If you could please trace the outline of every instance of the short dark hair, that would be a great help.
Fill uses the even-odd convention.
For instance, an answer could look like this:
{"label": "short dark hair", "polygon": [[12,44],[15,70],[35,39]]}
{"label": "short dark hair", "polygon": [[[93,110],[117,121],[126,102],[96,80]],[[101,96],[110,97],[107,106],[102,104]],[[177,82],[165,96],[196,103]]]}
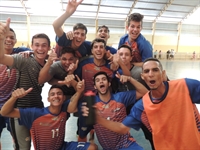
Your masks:
{"label": "short dark hair", "polygon": [[105,75],[109,83],[110,81],[110,79],[107,73],[103,71],[100,71],[96,73],[93,77],[93,82],[95,86],[95,80],[97,76],[101,75]]}
{"label": "short dark hair", "polygon": [[101,25],[103,26],[99,26],[97,32],[101,29],[103,28],[107,28],[105,29],[109,32],[108,33],[110,32],[109,28],[105,25]]}
{"label": "short dark hair", "polygon": [[106,47],[106,41],[103,39],[99,38],[95,38],[92,42],[91,44],[91,48],[93,48],[95,42],[96,43],[100,43],[100,42],[104,44],[104,47]]}
{"label": "short dark hair", "polygon": [[128,20],[128,26],[129,26],[131,21],[140,22],[141,22],[142,25],[143,21],[143,17],[145,17],[139,13],[133,13],[129,15]]}
{"label": "short dark hair", "polygon": [[49,90],[49,93],[52,89],[56,88],[60,89],[63,93],[64,96],[64,90],[62,86],[58,85],[52,85]]}
{"label": "short dark hair", "polygon": [[85,31],[86,35],[87,33],[87,28],[84,24],[80,23],[78,23],[73,26],[73,31],[80,29],[86,30]]}
{"label": "short dark hair", "polygon": [[32,37],[32,45],[34,40],[34,39],[41,38],[43,38],[47,40],[48,42],[48,46],[50,46],[50,41],[49,37],[45,34],[44,33],[40,33],[35,35]]}
{"label": "short dark hair", "polygon": [[131,55],[132,57],[132,50],[130,46],[125,44],[123,44],[117,49],[120,50],[121,48],[125,48],[129,49]]}
{"label": "short dark hair", "polygon": [[69,53],[74,54],[72,55],[76,57],[76,54],[74,49],[70,47],[63,47],[61,51],[61,55],[66,54],[64,53]]}
{"label": "short dark hair", "polygon": [[158,59],[154,58],[150,57],[152,58],[149,58],[145,59],[142,66],[142,71],[143,69],[143,67],[145,63],[149,61],[153,61],[158,62],[161,69],[162,71],[163,69],[163,67],[161,63]]}
{"label": "short dark hair", "polygon": [[15,37],[16,37],[15,31],[11,28],[10,27],[10,31],[14,33]]}

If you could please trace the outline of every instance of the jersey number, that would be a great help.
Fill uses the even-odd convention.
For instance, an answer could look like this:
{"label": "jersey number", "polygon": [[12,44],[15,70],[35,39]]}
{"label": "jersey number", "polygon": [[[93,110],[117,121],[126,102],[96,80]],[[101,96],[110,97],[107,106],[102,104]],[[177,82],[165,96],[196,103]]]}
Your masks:
{"label": "jersey number", "polygon": [[56,137],[54,136],[58,137],[59,133],[59,129],[57,128],[58,129],[53,129],[52,132],[52,138]]}

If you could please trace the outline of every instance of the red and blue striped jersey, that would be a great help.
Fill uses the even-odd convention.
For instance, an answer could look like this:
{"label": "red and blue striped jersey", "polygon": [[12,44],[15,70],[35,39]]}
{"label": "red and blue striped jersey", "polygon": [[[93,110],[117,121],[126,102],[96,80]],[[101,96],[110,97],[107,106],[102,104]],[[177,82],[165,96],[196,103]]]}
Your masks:
{"label": "red and blue striped jersey", "polygon": [[43,108],[26,108],[24,109],[20,108],[20,124],[24,125],[28,128],[30,129],[31,135],[32,141],[33,139],[34,148],[38,150],[40,149],[57,150],[61,149],[62,145],[64,141],[65,131],[65,125],[70,115],[70,114],[66,112],[69,102],[69,100],[64,103],[62,109],[62,111],[57,115],[51,114],[51,113],[48,108],[49,107]]}
{"label": "red and blue striped jersey", "polygon": [[[96,103],[95,105],[99,112],[102,117],[108,120],[110,120],[118,122],[122,122],[127,115],[126,112],[126,107],[136,102],[136,92],[134,91],[129,91],[125,92],[119,92],[115,94],[112,95],[110,100],[108,102],[104,102],[98,97],[100,96],[96,96]],[[136,140],[129,134],[131,133],[124,134],[120,134],[113,132],[98,124],[95,124],[94,127],[98,140],[101,145],[104,149],[108,149],[117,150],[122,148],[126,148]]]}

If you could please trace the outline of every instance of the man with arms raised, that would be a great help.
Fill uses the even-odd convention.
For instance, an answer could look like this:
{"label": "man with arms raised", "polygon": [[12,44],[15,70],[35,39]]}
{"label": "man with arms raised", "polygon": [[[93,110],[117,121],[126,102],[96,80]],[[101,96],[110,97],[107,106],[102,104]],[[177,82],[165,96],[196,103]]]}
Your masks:
{"label": "man with arms raised", "polygon": [[[32,37],[32,44],[31,46],[35,54],[27,58],[25,58],[18,54],[19,55],[6,55],[4,52],[4,41],[6,36],[9,32],[10,19],[7,19],[7,21],[5,24],[3,23],[0,24],[0,64],[3,64],[10,67],[11,69],[14,68],[19,72],[19,78],[17,81],[16,88],[23,87],[26,89],[30,88],[28,87],[33,87],[33,90],[24,97],[20,98],[18,98],[16,102],[15,107],[20,108],[33,107],[37,107],[41,108],[43,107],[43,103],[41,99],[41,94],[43,85],[39,85],[38,82],[38,77],[40,69],[44,66],[46,57],[49,49],[50,49],[50,41],[49,37],[45,34],[41,33],[42,34],[37,34]],[[24,126],[19,125],[18,118],[11,118],[11,125],[12,135],[14,139],[15,145],[16,150],[20,149],[21,150],[29,150],[31,145],[30,138],[30,133],[28,129]]]}

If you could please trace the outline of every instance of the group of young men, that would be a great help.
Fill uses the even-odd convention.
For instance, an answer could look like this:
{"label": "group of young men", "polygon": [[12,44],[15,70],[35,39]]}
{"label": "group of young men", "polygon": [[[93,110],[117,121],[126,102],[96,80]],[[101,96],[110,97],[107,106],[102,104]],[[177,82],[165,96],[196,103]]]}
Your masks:
{"label": "group of young men", "polygon": [[[199,91],[200,87],[200,82],[192,79],[182,79],[171,81],[166,81],[166,74],[159,60],[152,58],[152,48],[150,44],[141,34],[143,15],[136,13],[131,14],[128,19],[127,30],[129,32],[120,39],[118,51],[106,45],[110,32],[108,27],[104,25],[99,27],[97,33],[96,38],[91,42],[85,41],[87,32],[86,26],[80,23],[75,25],[72,32],[65,33],[61,27],[64,23],[75,11],[82,0],[78,1],[68,1],[66,11],[53,22],[54,30],[56,34],[56,39],[59,49],[52,49],[46,61],[47,54],[50,49],[50,39],[45,33],[37,34],[32,37],[32,41],[31,48],[34,52],[27,58],[19,54],[11,55],[27,49],[22,48],[16,49],[13,48],[16,41],[16,36],[14,32],[10,27],[10,19],[7,19],[6,23],[0,23],[0,109],[0,134],[7,123],[15,145],[15,150],[29,150],[31,146],[31,138],[35,149],[65,150],[86,149],[91,150],[98,149],[97,145],[92,142],[87,142],[87,133],[95,131],[99,142],[103,149],[108,150],[119,150],[131,149],[142,150],[143,148],[137,144],[134,138],[129,132],[130,128],[138,129],[142,128],[146,137],[150,142],[153,149],[164,149],[169,150],[186,149],[196,150],[200,149],[200,120],[199,113],[194,103],[200,103]],[[64,142],[65,125],[67,120],[73,112],[79,112],[78,130],[77,133],[79,135],[78,142]],[[88,110],[93,108],[86,107],[83,94],[88,91],[95,92],[96,124],[89,126],[85,124],[85,116],[88,117]],[[42,88],[45,82],[52,84],[48,94],[48,101],[51,105],[44,108],[41,96]]]}

